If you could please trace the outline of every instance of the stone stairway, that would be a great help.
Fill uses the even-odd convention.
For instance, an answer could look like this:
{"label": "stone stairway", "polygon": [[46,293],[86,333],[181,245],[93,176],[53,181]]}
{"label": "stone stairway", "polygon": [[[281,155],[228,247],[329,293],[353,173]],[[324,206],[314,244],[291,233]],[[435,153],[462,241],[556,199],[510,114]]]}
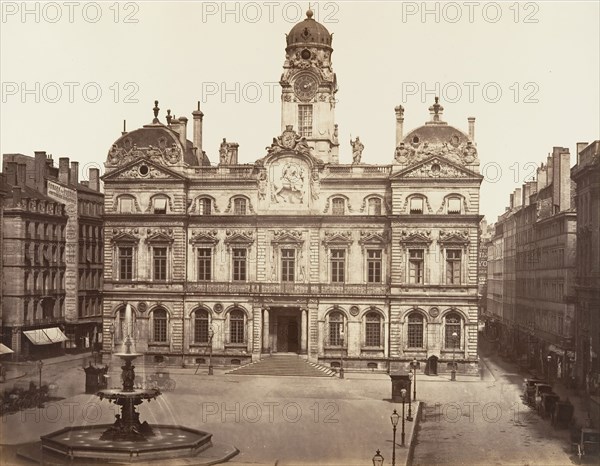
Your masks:
{"label": "stone stairway", "polygon": [[267,356],[259,361],[236,368],[228,372],[229,374],[240,375],[258,375],[281,376],[323,377],[332,377],[336,373],[324,366],[314,363],[309,362],[295,354],[276,354],[278,355]]}

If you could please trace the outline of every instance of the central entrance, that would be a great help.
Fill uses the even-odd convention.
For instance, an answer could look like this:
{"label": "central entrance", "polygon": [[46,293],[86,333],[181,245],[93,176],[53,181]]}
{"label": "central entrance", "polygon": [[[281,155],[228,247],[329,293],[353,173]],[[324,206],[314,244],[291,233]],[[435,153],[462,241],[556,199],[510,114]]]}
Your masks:
{"label": "central entrance", "polygon": [[273,353],[279,353],[288,352],[299,353],[301,349],[301,311],[297,308],[271,308],[269,326],[270,346]]}

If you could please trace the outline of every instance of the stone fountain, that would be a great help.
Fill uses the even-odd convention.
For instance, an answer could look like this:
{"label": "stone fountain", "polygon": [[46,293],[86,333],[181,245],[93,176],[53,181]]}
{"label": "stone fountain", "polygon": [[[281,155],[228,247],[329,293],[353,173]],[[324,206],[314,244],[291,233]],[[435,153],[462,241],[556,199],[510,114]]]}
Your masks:
{"label": "stone fountain", "polygon": [[133,387],[135,376],[133,361],[142,354],[136,353],[131,305],[127,304],[125,314],[124,341],[120,352],[115,354],[124,362],[122,366],[122,388],[112,388],[99,391],[97,395],[101,400],[105,399],[120,406],[121,415],[117,413],[115,422],[109,425],[71,426],[41,437],[41,464],[60,464],[73,463],[88,464],[93,461],[105,463],[143,462],[145,464],[163,464],[166,458],[171,466],[179,463],[188,465],[215,464],[226,461],[240,452],[234,447],[226,445],[213,445],[212,434],[178,425],[150,425],[145,421],[141,423],[136,407],[146,401],[150,401],[160,396],[161,392],[157,388],[143,389]]}

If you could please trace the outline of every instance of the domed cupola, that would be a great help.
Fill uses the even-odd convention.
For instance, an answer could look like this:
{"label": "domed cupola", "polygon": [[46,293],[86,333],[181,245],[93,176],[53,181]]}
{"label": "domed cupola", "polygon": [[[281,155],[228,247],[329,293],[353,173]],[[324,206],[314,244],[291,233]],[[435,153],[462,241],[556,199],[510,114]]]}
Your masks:
{"label": "domed cupola", "polygon": [[306,14],[307,18],[303,21],[295,25],[287,36],[287,47],[297,45],[323,45],[331,48],[332,38],[332,34],[320,23],[313,19],[313,10],[308,10]]}

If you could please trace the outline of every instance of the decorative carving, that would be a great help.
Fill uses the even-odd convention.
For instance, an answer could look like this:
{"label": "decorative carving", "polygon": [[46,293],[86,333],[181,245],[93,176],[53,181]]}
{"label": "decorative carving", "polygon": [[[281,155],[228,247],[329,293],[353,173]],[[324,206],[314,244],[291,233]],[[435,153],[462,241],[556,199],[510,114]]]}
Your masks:
{"label": "decorative carving", "polygon": [[210,196],[205,195],[201,195],[194,198],[194,199],[190,204],[188,208],[188,213],[193,214],[198,210],[198,205],[199,201],[203,198],[207,198],[211,200],[211,208],[214,213],[220,213],[220,211],[216,203],[215,199]]}
{"label": "decorative carving", "polygon": [[191,244],[206,243],[215,244],[218,242],[217,235],[217,230],[193,230],[192,235],[189,241]]}
{"label": "decorative carving", "polygon": [[349,310],[350,314],[355,317],[359,314],[359,310],[358,306],[354,306],[356,305],[352,306],[351,306]]}
{"label": "decorative carving", "polygon": [[456,244],[465,245],[469,243],[469,231],[465,229],[466,230],[456,230],[440,231],[439,236],[439,243],[448,244]]}
{"label": "decorative carving", "polygon": [[147,303],[145,302],[139,302],[138,305],[137,310],[141,313],[145,313],[147,309]]}
{"label": "decorative carving", "polygon": [[431,235],[431,230],[402,230],[400,233],[400,243],[412,243],[429,244],[432,242]]}
{"label": "decorative carving", "polygon": [[447,142],[436,142],[436,143],[413,141],[408,147],[405,143],[401,143],[395,150],[395,163],[412,165],[432,156],[443,157],[452,162],[462,165],[474,165],[479,164],[477,150],[474,144],[470,141],[460,143],[458,136],[454,136]]}
{"label": "decorative carving", "polygon": [[223,311],[223,305],[220,303],[216,303],[213,308],[214,312],[218,314],[221,314]]}
{"label": "decorative carving", "polygon": [[439,309],[437,307],[433,307],[429,310],[429,314],[432,318],[436,318],[439,314]]}
{"label": "decorative carving", "polygon": [[258,178],[258,196],[260,200],[264,200],[266,198],[268,185],[268,179],[266,170],[262,169],[259,171]]}
{"label": "decorative carving", "polygon": [[311,156],[311,149],[306,140],[306,138],[299,135],[293,130],[293,125],[286,125],[286,130],[283,131],[282,135],[276,138],[273,138],[273,142],[270,147],[265,148],[269,155],[284,151],[295,151],[301,154]]}
{"label": "decorative carving", "polygon": [[129,179],[133,178],[140,179],[165,179],[170,178],[169,174],[162,171],[151,165],[142,165],[147,168],[142,170],[141,165],[136,165],[120,173],[116,178],[119,179]]}
{"label": "decorative carving", "polygon": [[273,233],[273,243],[290,242],[299,243],[303,243],[302,236],[302,232],[295,230],[289,230],[275,230]]}
{"label": "decorative carving", "polygon": [[363,245],[367,244],[380,243],[387,243],[387,236],[384,230],[374,231],[366,231],[362,230],[364,231],[360,231],[360,237],[359,244]]}
{"label": "decorative carving", "polygon": [[319,199],[320,195],[321,184],[318,169],[314,169],[312,173],[311,180],[311,196],[313,200],[315,200]]}
{"label": "decorative carving", "polygon": [[225,243],[231,243],[233,242],[238,243],[251,243],[254,241],[253,236],[253,230],[229,229],[226,232],[226,236]]}
{"label": "decorative carving", "polygon": [[305,188],[305,177],[304,170],[297,162],[287,162],[283,167],[278,185],[274,185],[271,202],[277,203],[282,202],[292,204],[304,204]]}
{"label": "decorative carving", "polygon": [[[226,214],[231,212],[233,204],[233,199],[234,201],[235,196],[231,197],[230,198],[227,207],[224,212]],[[250,199],[243,197],[245,198],[247,202],[248,210],[254,215],[255,211],[251,202]]]}
{"label": "decorative carving", "polygon": [[327,244],[336,243],[340,243],[349,244],[353,242],[352,235],[352,231],[326,231],[324,234],[324,238],[323,243]]}
{"label": "decorative carving", "polygon": [[177,143],[173,142],[171,147],[167,147],[167,139],[163,137],[158,139],[159,147],[150,146],[138,148],[128,137],[124,139],[121,147],[114,143],[108,153],[106,166],[120,166],[125,165],[136,159],[145,159],[160,163],[167,165],[173,165],[179,163],[182,159],[183,153],[181,147]]}
{"label": "decorative carving", "polygon": [[139,230],[138,228],[114,228],[112,231],[112,240],[111,238],[112,243],[123,242],[129,242],[138,243],[140,239]]}
{"label": "decorative carving", "polygon": [[172,228],[153,228],[155,229],[148,228],[146,232],[147,236],[146,242],[150,243],[155,242],[167,242],[172,243],[174,240],[174,232]]}
{"label": "decorative carving", "polygon": [[420,166],[415,169],[404,174],[403,176],[409,178],[468,178],[468,174],[456,167],[452,166],[437,159],[432,159],[432,160]]}

